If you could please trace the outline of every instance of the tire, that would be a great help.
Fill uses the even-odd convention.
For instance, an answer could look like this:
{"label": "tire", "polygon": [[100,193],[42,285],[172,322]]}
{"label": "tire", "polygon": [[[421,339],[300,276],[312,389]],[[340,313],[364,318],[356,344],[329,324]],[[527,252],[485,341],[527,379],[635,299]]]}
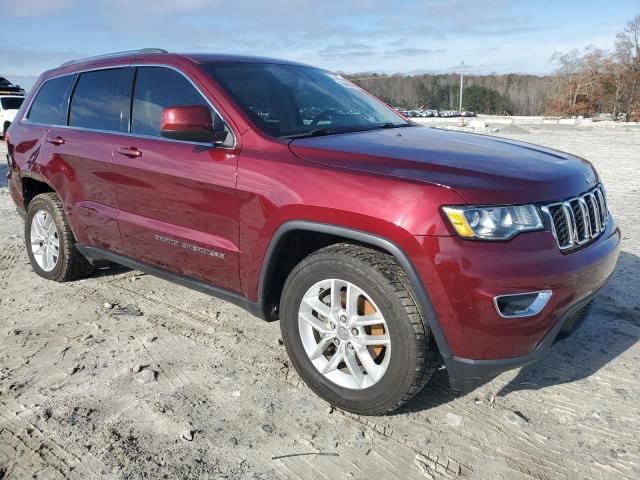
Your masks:
{"label": "tire", "polygon": [[[322,249],[305,258],[292,271],[285,283],[280,305],[282,338],[288,354],[299,375],[316,394],[338,408],[358,414],[377,415],[388,413],[402,406],[424,387],[441,362],[435,341],[425,321],[411,285],[404,271],[392,256],[382,252],[351,244],[335,244]],[[388,338],[388,346],[364,347],[358,342],[373,338],[373,330],[354,332],[345,318],[363,320],[362,304],[368,305],[375,315],[381,314],[385,324],[376,326],[378,338]],[[331,305],[340,302],[338,310],[354,305],[349,292],[362,293],[355,301],[357,316],[330,313],[328,317],[318,312],[325,311],[326,305],[317,310],[308,307],[308,301],[317,306],[315,295],[333,297],[333,290],[339,293],[335,300],[320,300]],[[342,367],[324,374],[322,369],[332,369],[332,361],[341,345],[344,349]],[[313,342],[324,343],[331,335],[335,335],[322,355],[318,357]],[[325,332],[328,324],[332,330],[322,335],[312,327],[313,337],[309,336],[307,323],[316,326],[318,321]],[[347,364],[345,356],[355,354],[361,373],[354,373],[354,363]],[[375,365],[367,361],[374,375],[370,375],[364,361],[367,353],[373,358]],[[332,285],[328,292],[322,285]],[[337,327],[330,319],[341,322]],[[309,323],[309,310],[314,318]]]}
{"label": "tire", "polygon": [[[93,271],[93,267],[85,257],[76,250],[74,237],[65,215],[63,206],[55,193],[43,193],[35,197],[29,204],[25,221],[25,243],[29,259],[33,269],[41,277],[59,282],[66,282],[90,275]],[[51,226],[55,226],[55,233],[47,238],[56,238],[58,245],[57,256],[53,254],[54,264],[44,262],[37,259],[46,256],[42,251],[44,242],[33,244],[38,239],[32,240],[32,229],[37,236],[37,230],[33,223],[36,215],[48,222],[52,221],[53,225],[49,225],[52,232]],[[56,240],[51,240],[47,250],[54,250],[52,245]]]}

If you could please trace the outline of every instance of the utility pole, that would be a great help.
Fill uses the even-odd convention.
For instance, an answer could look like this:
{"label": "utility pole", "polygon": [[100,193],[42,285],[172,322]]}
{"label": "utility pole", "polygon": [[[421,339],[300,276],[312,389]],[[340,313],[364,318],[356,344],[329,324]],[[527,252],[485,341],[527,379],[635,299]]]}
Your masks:
{"label": "utility pole", "polygon": [[462,108],[463,88],[464,67],[464,62],[463,58],[461,63],[460,84],[459,105],[459,112],[462,113]]}

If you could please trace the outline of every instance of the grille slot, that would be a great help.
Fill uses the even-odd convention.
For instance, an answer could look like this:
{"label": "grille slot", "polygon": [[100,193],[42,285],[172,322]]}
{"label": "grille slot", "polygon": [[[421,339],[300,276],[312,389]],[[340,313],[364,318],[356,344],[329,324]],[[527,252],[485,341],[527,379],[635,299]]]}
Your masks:
{"label": "grille slot", "polygon": [[585,211],[582,204],[582,200],[578,198],[579,199],[574,199],[568,202],[573,214],[573,218],[575,222],[575,241],[580,244],[584,243],[590,239]]}
{"label": "grille slot", "polygon": [[568,220],[565,210],[564,205],[560,204],[548,207],[549,209],[555,229],[555,236],[560,248],[566,248],[570,246],[572,241],[572,235],[570,229],[570,223]]}
{"label": "grille slot", "polygon": [[552,232],[560,249],[567,250],[588,243],[598,237],[605,229],[609,214],[606,202],[606,194],[602,185],[598,185],[596,188],[582,195],[568,199],[563,202],[552,203],[542,207],[542,211],[546,214],[552,224]]}
{"label": "grille slot", "polygon": [[595,197],[590,194],[584,195],[585,202],[587,206],[590,219],[589,217],[590,230],[592,237],[598,234],[599,228],[599,210],[597,209],[597,205],[595,201]]}

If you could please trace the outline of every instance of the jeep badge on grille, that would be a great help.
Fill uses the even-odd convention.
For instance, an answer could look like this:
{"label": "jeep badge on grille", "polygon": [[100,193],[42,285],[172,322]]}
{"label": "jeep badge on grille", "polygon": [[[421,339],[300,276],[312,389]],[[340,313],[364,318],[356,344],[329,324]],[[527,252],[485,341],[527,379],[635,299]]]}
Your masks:
{"label": "jeep badge on grille", "polygon": [[586,183],[590,185],[591,184],[595,182],[596,178],[595,179],[595,175],[592,171],[588,171],[583,173],[585,180]]}

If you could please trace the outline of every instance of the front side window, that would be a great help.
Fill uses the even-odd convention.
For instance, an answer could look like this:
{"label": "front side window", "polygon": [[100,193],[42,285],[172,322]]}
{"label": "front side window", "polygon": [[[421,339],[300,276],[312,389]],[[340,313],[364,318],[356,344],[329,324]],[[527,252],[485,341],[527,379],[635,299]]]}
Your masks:
{"label": "front side window", "polygon": [[123,69],[118,68],[81,73],[73,93],[70,107],[69,126],[108,131],[120,131],[122,100],[119,90],[121,76]]}
{"label": "front side window", "polygon": [[75,75],[67,75],[55,78],[46,81],[39,90],[30,108],[27,118],[29,122],[34,123],[50,125],[66,125],[68,91]]}
{"label": "front side window", "polygon": [[411,125],[381,102],[341,76],[319,69],[303,66],[280,64],[240,63],[214,63],[204,65],[205,70],[232,98],[254,122],[256,126],[272,136],[290,138],[386,128],[402,127]]}
{"label": "front side window", "polygon": [[[218,125],[222,124],[222,120],[211,108],[208,102],[184,76],[175,70],[163,67],[138,67],[136,74],[131,115],[131,132],[136,134],[161,137],[160,124],[163,109],[169,107],[192,105],[201,105],[211,109],[213,124]],[[228,140],[232,137],[228,135]]]}
{"label": "front side window", "polygon": [[25,98],[19,97],[4,97],[0,99],[0,102],[3,110],[18,110],[22,104]]}

